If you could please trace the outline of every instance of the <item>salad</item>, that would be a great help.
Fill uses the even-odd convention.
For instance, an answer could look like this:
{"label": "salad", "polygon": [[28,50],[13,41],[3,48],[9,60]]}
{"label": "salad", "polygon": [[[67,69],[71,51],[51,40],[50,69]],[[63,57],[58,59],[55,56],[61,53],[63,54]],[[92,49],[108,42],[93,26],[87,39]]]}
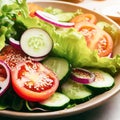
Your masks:
{"label": "salad", "polygon": [[118,39],[118,31],[115,26],[104,21],[98,21],[97,17],[93,14],[89,13],[85,13],[80,9],[74,12],[64,12],[63,10],[49,6],[50,7],[44,8],[35,4],[31,3],[27,3],[26,0],[14,0],[10,1],[4,0],[0,0],[0,58],[0,110],[8,109],[18,111],[50,111],[54,110],[67,109],[72,107],[76,105],[87,101],[96,96],[105,92],[109,90],[113,87],[115,83],[114,76],[119,72],[120,64],[120,55],[115,55],[113,54],[115,44]]}

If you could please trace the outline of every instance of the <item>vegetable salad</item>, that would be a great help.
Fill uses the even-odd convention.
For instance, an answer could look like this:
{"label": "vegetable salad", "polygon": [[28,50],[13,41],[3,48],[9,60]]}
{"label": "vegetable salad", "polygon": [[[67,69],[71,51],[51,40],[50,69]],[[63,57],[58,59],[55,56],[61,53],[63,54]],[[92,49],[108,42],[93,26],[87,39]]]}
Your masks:
{"label": "vegetable salad", "polygon": [[0,58],[0,110],[7,109],[18,111],[45,111],[58,110],[72,107],[83,102],[87,101],[96,96],[105,92],[113,87],[115,82],[114,79],[114,75],[119,71],[120,65],[120,55],[113,55],[114,44],[118,38],[118,31],[115,26],[104,21],[98,21],[97,17],[93,14],[89,13],[84,13],[81,8],[74,12],[66,12],[60,9],[51,7],[43,8],[43,7],[33,3],[27,3],[26,0],[14,0],[10,1],[4,0],[0,0]]}

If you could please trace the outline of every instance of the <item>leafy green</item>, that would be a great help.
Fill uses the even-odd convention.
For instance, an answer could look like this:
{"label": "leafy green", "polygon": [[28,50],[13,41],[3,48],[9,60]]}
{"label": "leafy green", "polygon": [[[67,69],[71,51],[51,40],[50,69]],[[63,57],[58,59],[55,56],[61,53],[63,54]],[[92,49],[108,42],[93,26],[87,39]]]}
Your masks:
{"label": "leafy green", "polygon": [[6,93],[5,93],[1,96],[0,97],[0,110],[4,110],[5,109],[10,108],[14,110],[19,111],[23,108],[24,102],[25,101],[18,96],[16,94],[11,87],[10,87]]}
{"label": "leafy green", "polygon": [[102,57],[100,58],[97,53],[97,51],[90,50],[87,46],[86,43],[84,36],[79,32],[78,32],[73,28],[63,28],[59,29],[54,27],[54,26],[44,22],[45,21],[39,21],[37,25],[41,28],[48,32],[52,39],[53,39],[54,45],[52,50],[52,54],[58,56],[62,57],[66,59],[71,63],[73,67],[94,67],[98,68],[105,69],[109,70],[109,72],[113,73],[117,72],[117,69],[120,68],[120,56],[118,55],[112,58],[106,57]]}
{"label": "leafy green", "polygon": [[1,36],[0,34],[0,51],[5,45],[5,37],[3,33]]}
{"label": "leafy green", "polygon": [[58,31],[55,32],[54,35],[50,36],[52,37],[54,42],[53,53],[58,56],[63,57],[69,60],[71,64],[75,67],[91,67],[104,68],[108,69],[107,68],[114,73],[116,72],[116,68],[119,67],[120,67],[119,62],[120,64],[120,57],[118,54],[117,56],[113,58],[103,57],[100,58],[97,53],[97,51],[93,51],[88,48],[86,44],[86,42],[82,34],[78,32],[75,31],[75,29],[67,29],[65,30],[60,32]]}
{"label": "leafy green", "polygon": [[[54,44],[52,52],[52,54],[65,58],[75,67],[90,67],[107,68],[114,73],[115,73],[120,66],[119,63],[120,59],[119,55],[118,55],[113,58],[104,57],[100,58],[97,54],[97,51],[93,51],[88,48],[84,37],[80,32],[78,32],[73,28],[67,28],[59,29],[55,27],[55,26],[45,22],[36,17],[32,18],[28,16],[28,12],[26,2],[26,0],[22,0],[20,4],[18,1],[19,0],[14,0],[13,4],[9,6],[3,5],[1,12],[5,19],[4,13],[7,17],[6,22],[3,22],[1,26],[2,26],[1,29],[5,35],[8,33],[11,35],[16,34],[17,37],[18,35],[17,33],[19,33],[19,38],[23,31],[25,31],[25,29],[33,27],[38,27],[43,29],[47,32],[48,32],[51,37],[53,40]],[[114,29],[113,26],[106,23],[104,25],[103,23],[103,28],[110,32],[110,34],[114,36],[116,35],[116,37],[118,33],[111,31],[118,31]],[[64,12],[59,9],[50,7],[47,9],[45,9],[46,11],[54,13],[55,14],[59,14]],[[1,36],[3,40],[1,40],[2,45],[1,48],[4,46],[5,37],[1,35]],[[18,13],[22,10],[21,15],[15,14],[15,11],[18,11]],[[17,29],[18,27],[20,30],[19,25],[21,28],[21,34],[20,33]],[[13,16],[15,16],[16,20],[14,21],[12,21]],[[0,0],[3,2],[1,3],[6,3],[2,1],[4,0]],[[12,15],[9,17],[10,13]],[[2,29],[4,25],[4,30]],[[5,25],[6,23],[6,27]]]}
{"label": "leafy green", "polygon": [[14,110],[19,111],[23,108],[24,102],[24,100],[19,97],[20,96],[14,95],[13,100],[10,102],[12,103],[11,108]]}
{"label": "leafy green", "polygon": [[63,10],[56,8],[54,8],[50,6],[51,7],[44,8],[44,11],[49,13],[55,15],[62,13],[63,13]]}
{"label": "leafy green", "polygon": [[109,70],[109,72],[113,73],[117,72],[117,69],[120,68],[120,56],[118,55],[117,55],[113,58],[106,57],[102,57],[100,58],[97,53],[97,51],[90,50],[87,46],[84,36],[79,32],[78,32],[73,28],[56,28],[55,26],[45,22],[37,18],[32,18],[32,19],[28,17],[29,18],[25,19],[19,17],[18,19],[22,22],[23,22],[26,27],[27,25],[27,28],[30,28],[34,26],[37,27],[44,29],[45,31],[49,33],[49,34],[53,40],[54,43],[52,51],[52,54],[58,56],[62,57],[66,59],[71,63],[73,67],[94,67],[98,68],[105,69]]}
{"label": "leafy green", "polygon": [[0,110],[3,110],[8,108],[9,106],[7,102],[7,98],[8,99],[6,94],[0,97]]}
{"label": "leafy green", "polygon": [[107,23],[108,22],[103,21],[99,21],[96,25],[100,28],[104,30],[105,31],[110,34],[114,41],[115,42],[119,39],[120,35],[119,37],[119,31],[117,27],[115,25]]}
{"label": "leafy green", "polygon": [[17,33],[16,28],[14,28],[16,25],[16,16],[20,15],[18,14],[25,16],[23,17],[27,17],[28,15],[28,10],[26,2],[26,0],[11,0],[13,1],[5,0],[0,0],[0,22],[1,20],[0,25],[0,51],[5,45],[5,43],[9,37],[19,36],[17,35],[20,33]]}
{"label": "leafy green", "polygon": [[57,19],[62,22],[67,22],[71,20],[74,16],[81,14],[83,14],[83,13],[81,9],[74,12],[65,12],[62,10],[58,8],[48,7],[44,9],[44,11],[54,15],[54,17],[55,15]]}

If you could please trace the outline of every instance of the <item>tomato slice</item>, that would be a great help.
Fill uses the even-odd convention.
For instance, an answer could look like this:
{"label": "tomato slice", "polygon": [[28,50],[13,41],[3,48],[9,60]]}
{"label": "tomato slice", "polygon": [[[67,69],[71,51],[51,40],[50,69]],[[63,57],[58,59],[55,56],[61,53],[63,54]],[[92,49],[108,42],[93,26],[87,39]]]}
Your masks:
{"label": "tomato slice", "polygon": [[23,51],[15,49],[15,48],[10,45],[8,45],[4,47],[0,53],[0,60],[2,60],[8,65],[10,69],[12,69],[19,63],[27,60],[28,58],[23,52]]}
{"label": "tomato slice", "polygon": [[83,13],[85,14],[78,15],[74,17],[71,21],[72,22],[76,23],[74,24],[81,22],[89,22],[95,24],[97,21],[97,19],[95,15],[90,13]]}
{"label": "tomato slice", "polygon": [[96,44],[94,49],[97,49],[98,50],[98,54],[100,57],[104,57],[110,55],[112,53],[113,49],[113,41],[111,37],[107,32],[103,31],[102,30],[101,35],[99,38],[98,42]]}
{"label": "tomato slice", "polygon": [[86,40],[87,44],[88,47],[92,50],[96,50],[98,51],[98,55],[101,57],[103,57],[108,56],[111,52],[112,54],[113,46],[113,41],[110,35],[106,32],[97,27],[96,25],[88,22],[80,22],[82,23],[77,23],[75,26],[76,29],[83,34]]}
{"label": "tomato slice", "polygon": [[88,47],[92,49],[94,48],[92,48],[93,46],[91,44],[91,42],[95,41],[97,35],[98,37],[99,35],[100,29],[95,25],[91,23],[87,22],[80,22],[82,23],[77,23],[75,26],[75,27],[77,30],[77,31],[81,32],[84,36],[87,42]]}
{"label": "tomato slice", "polygon": [[17,65],[13,71],[12,69],[12,75],[11,73],[12,78],[12,82],[13,88],[18,95],[24,99],[30,101],[36,101],[36,102],[44,100],[48,98],[57,90],[59,83],[59,81],[55,74],[50,70],[48,69],[40,63],[39,62],[25,61],[27,62],[23,62]]}
{"label": "tomato slice", "polygon": [[43,8],[36,4],[32,3],[28,3],[29,14],[31,17],[35,17],[35,11],[38,10],[42,10],[43,12]]}

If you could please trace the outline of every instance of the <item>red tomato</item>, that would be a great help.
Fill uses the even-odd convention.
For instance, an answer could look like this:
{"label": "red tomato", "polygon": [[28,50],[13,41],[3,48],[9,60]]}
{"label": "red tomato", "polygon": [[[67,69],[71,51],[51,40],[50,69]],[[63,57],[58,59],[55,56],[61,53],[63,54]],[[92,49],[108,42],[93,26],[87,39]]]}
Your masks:
{"label": "red tomato", "polygon": [[93,42],[96,38],[97,37],[99,36],[100,29],[97,29],[99,28],[95,25],[91,23],[87,22],[80,22],[82,23],[77,23],[75,26],[75,27],[77,30],[77,31],[81,32],[84,36],[87,42],[88,47],[90,47],[91,49],[92,45],[91,47],[91,42]]}
{"label": "red tomato", "polygon": [[102,31],[98,41],[95,46],[95,47],[93,48],[98,50],[98,55],[101,57],[107,56],[111,54],[113,49],[113,41],[111,37],[107,32],[103,31]]}
{"label": "red tomato", "polygon": [[17,65],[14,70],[13,69],[11,74],[12,76],[12,82],[13,88],[18,95],[24,99],[30,101],[36,101],[36,102],[44,100],[48,98],[57,90],[59,83],[59,81],[55,74],[50,70],[48,69],[40,63],[38,62],[25,61],[27,62],[23,62]]}
{"label": "red tomato", "polygon": [[3,60],[11,69],[15,67],[18,63],[25,61],[28,59],[26,55],[20,50],[18,50],[13,47],[9,45],[8,45],[4,47],[0,53],[0,60]]}
{"label": "red tomato", "polygon": [[94,50],[98,50],[98,54],[100,57],[104,57],[110,55],[108,54],[112,53],[113,45],[113,41],[110,35],[104,31],[100,29],[95,25],[91,23],[87,22],[80,22],[82,23],[77,23],[75,26],[76,29],[84,35],[87,43],[87,45],[90,49]]}
{"label": "red tomato", "polygon": [[74,24],[81,22],[89,22],[95,24],[97,20],[96,16],[92,14],[88,13],[85,13],[74,17],[71,21],[72,22],[76,23]]}

